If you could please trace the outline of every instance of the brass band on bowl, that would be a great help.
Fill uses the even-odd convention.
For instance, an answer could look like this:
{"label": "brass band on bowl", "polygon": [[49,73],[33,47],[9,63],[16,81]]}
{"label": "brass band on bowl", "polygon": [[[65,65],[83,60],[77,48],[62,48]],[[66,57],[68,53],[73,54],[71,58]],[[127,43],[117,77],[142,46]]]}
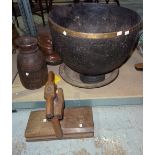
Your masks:
{"label": "brass band on bowl", "polygon": [[[57,32],[59,32],[67,36],[82,38],[87,39],[102,39],[113,38],[118,36],[118,32],[102,33],[87,33],[74,31],[70,29],[63,27],[57,24],[50,18],[48,18],[49,22],[49,25]],[[134,31],[141,28],[142,22],[141,22],[128,29],[127,31],[132,32],[130,31]],[[124,33],[126,32],[124,31],[122,31],[122,36],[123,34]]]}

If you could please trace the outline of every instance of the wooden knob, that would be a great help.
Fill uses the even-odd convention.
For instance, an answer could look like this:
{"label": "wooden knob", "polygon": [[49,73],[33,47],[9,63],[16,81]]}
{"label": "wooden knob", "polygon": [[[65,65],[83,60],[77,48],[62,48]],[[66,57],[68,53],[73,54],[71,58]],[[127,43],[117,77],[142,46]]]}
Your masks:
{"label": "wooden knob", "polygon": [[143,63],[139,63],[135,64],[135,69],[138,71],[143,71]]}

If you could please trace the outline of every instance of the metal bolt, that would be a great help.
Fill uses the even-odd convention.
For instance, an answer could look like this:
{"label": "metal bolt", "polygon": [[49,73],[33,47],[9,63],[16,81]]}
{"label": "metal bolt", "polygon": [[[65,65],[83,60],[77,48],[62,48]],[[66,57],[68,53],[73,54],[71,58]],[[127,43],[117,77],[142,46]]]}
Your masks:
{"label": "metal bolt", "polygon": [[63,35],[67,36],[65,35],[67,35],[66,31],[63,31]]}
{"label": "metal bolt", "polygon": [[30,73],[26,73],[26,76],[30,75],[28,74]]}
{"label": "metal bolt", "polygon": [[80,128],[84,126],[83,125],[81,122],[79,125]]}
{"label": "metal bolt", "polygon": [[44,119],[43,120],[44,123],[48,121],[47,120],[46,118]]}

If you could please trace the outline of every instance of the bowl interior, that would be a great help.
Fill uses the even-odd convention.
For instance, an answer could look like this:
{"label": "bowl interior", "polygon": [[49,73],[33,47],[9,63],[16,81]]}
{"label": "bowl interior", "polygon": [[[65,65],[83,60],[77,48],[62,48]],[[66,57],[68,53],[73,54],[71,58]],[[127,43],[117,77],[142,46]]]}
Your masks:
{"label": "bowl interior", "polygon": [[140,16],[134,11],[131,10],[126,8],[117,6],[115,5],[111,5],[95,3],[83,3],[81,4],[77,3],[79,4],[74,4],[59,6],[53,6],[53,8],[49,15],[49,19],[50,18],[56,23],[61,26],[75,31],[89,33],[102,33],[115,32],[128,29],[139,23],[141,20]]}

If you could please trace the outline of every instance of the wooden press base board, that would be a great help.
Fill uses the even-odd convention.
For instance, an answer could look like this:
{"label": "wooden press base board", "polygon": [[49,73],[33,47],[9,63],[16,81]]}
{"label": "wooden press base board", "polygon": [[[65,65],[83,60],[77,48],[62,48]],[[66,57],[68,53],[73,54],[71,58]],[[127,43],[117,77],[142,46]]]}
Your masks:
{"label": "wooden press base board", "polygon": [[[82,138],[93,137],[94,135],[94,128],[93,119],[92,108],[90,107],[81,107],[79,108],[68,108],[64,109],[64,117],[62,121],[60,122],[61,124],[62,129],[63,133],[63,138],[61,139],[68,138]],[[31,112],[25,132],[25,137],[27,141],[42,140],[44,140],[57,139],[57,137],[55,135],[52,124],[50,121],[46,121],[45,112],[45,110],[41,110],[39,111],[35,111]]]}

